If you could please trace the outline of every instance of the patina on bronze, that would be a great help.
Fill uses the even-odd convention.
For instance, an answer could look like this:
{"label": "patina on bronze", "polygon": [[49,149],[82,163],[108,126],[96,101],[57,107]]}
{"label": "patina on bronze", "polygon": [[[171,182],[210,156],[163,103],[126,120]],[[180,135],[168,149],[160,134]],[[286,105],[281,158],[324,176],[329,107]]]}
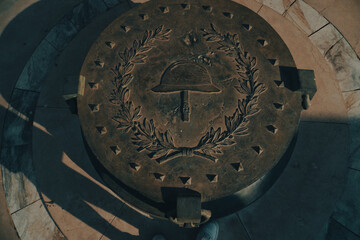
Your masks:
{"label": "patina on bronze", "polygon": [[84,136],[91,152],[97,160],[96,167],[107,184],[128,203],[153,216],[170,219],[182,226],[196,226],[212,217],[217,217],[237,210],[255,200],[274,182],[289,158],[297,131],[300,113],[303,107],[307,107],[316,90],[313,72],[308,70],[297,70],[293,59],[286,45],[266,21],[250,10],[234,2],[209,0],[167,1],[149,1],[122,15],[107,27],[91,48],[81,70],[81,77],[86,81],[84,95],[78,98],[78,112]]}

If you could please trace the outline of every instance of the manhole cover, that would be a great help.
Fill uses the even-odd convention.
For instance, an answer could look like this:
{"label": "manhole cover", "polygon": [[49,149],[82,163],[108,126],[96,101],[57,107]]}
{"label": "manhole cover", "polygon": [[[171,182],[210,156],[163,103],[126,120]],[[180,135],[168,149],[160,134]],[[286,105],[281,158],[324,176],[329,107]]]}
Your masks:
{"label": "manhole cover", "polygon": [[[199,212],[200,204],[211,208],[211,202],[225,200],[215,209],[207,209],[220,215],[221,207],[226,208],[226,198],[254,184],[276,166],[288,149],[297,131],[300,113],[307,101],[315,92],[312,71],[298,71],[286,45],[266,21],[250,10],[233,2],[208,0],[194,1],[152,1],[137,7],[119,17],[105,29],[91,48],[80,72],[86,82],[83,96],[78,97],[78,111],[85,140],[100,163],[97,169],[104,167],[104,179],[125,201],[154,216],[163,217],[181,218],[181,203],[188,205],[193,212]],[[184,189],[196,194],[182,194]],[[189,222],[196,222],[195,217]],[[305,82],[306,75],[310,76]]]}

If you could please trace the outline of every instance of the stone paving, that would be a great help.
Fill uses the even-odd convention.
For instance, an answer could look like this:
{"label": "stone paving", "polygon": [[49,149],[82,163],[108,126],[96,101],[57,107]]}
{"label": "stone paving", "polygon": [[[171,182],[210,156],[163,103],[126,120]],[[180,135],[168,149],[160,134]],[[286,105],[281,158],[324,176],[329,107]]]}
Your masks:
{"label": "stone paving", "polygon": [[[126,206],[103,184],[88,160],[84,148],[80,152],[73,146],[82,140],[77,118],[69,112],[61,97],[62,82],[69,76],[76,76],[80,68],[71,62],[80,62],[98,32],[114,18],[131,7],[134,3],[118,0],[89,0],[76,5],[80,1],[73,1],[52,17],[52,27],[31,43],[36,49],[23,49],[24,58],[18,67],[18,75],[1,70],[0,79],[15,79],[7,83],[1,80],[0,85],[2,94],[0,116],[4,123],[1,152],[2,178],[7,204],[17,231],[21,239],[140,239],[149,239],[153,233],[162,232],[171,239],[192,239],[196,231],[180,229],[163,221],[151,220]],[[220,220],[220,239],[360,239],[360,187],[358,183],[360,175],[360,139],[357,134],[359,127],[359,107],[360,61],[353,48],[358,43],[351,41],[352,47],[338,30],[326,19],[302,0],[261,0],[255,1],[235,0],[258,13],[270,23],[284,39],[299,66],[314,69],[319,92],[314,99],[312,108],[302,114],[298,142],[291,160],[283,175],[265,196],[244,210]],[[0,50],[4,47],[6,31],[0,38]],[[5,66],[9,64],[6,60],[16,59],[14,55],[2,60]],[[347,173],[345,192],[342,191]]]}

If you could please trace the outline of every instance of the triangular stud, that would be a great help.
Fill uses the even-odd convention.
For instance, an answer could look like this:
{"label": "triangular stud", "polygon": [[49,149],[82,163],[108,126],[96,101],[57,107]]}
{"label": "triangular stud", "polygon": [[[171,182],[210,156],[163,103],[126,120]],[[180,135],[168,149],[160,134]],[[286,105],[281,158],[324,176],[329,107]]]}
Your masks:
{"label": "triangular stud", "polygon": [[144,20],[148,20],[149,18],[150,17],[146,14],[139,14],[140,18]]}
{"label": "triangular stud", "polygon": [[113,49],[114,48],[116,44],[114,42],[108,41],[104,43],[110,48]]}
{"label": "triangular stud", "polygon": [[231,166],[238,172],[240,172],[244,170],[242,163],[232,163]]}
{"label": "triangular stud", "polygon": [[167,7],[160,7],[161,12],[164,13],[168,13],[169,12],[169,8]]}
{"label": "triangular stud", "polygon": [[138,171],[140,171],[138,170],[142,167],[141,166],[135,163],[129,163],[129,165],[133,170]]}
{"label": "triangular stud", "polygon": [[223,15],[228,18],[232,19],[234,15],[231,13],[227,12],[223,12]]}
{"label": "triangular stud", "polygon": [[188,4],[181,4],[181,7],[186,10],[189,10],[190,9],[190,5]]}
{"label": "triangular stud", "polygon": [[277,103],[273,103],[274,107],[279,110],[283,110],[284,108],[283,104]]}
{"label": "triangular stud", "polygon": [[268,42],[266,40],[262,39],[258,39],[257,41],[259,42],[261,46],[267,46],[268,44]]}
{"label": "triangular stud", "polygon": [[98,112],[100,109],[100,104],[89,104],[89,108],[90,108],[92,112]]}
{"label": "triangular stud", "polygon": [[155,179],[160,181],[164,181],[165,177],[165,175],[163,174],[157,173],[152,174],[154,175]]}
{"label": "triangular stud", "polygon": [[124,32],[129,32],[131,28],[127,26],[123,25],[120,27],[122,28]]}
{"label": "triangular stud", "polygon": [[284,81],[274,80],[275,84],[279,87],[285,87],[285,85]]}
{"label": "triangular stud", "polygon": [[107,129],[106,128],[102,126],[98,126],[97,128],[96,126],[97,131],[102,135],[107,133]]}
{"label": "triangular stud", "polygon": [[201,7],[206,11],[212,11],[212,7],[207,5],[205,5]]}
{"label": "triangular stud", "polygon": [[250,31],[252,28],[252,26],[248,24],[243,24],[243,27],[248,31]]}
{"label": "triangular stud", "polygon": [[259,156],[263,151],[263,149],[259,146],[253,146],[252,148]]}
{"label": "triangular stud", "polygon": [[98,84],[93,82],[90,82],[88,83],[91,89],[98,89]]}
{"label": "triangular stud", "polygon": [[112,152],[116,155],[119,155],[121,153],[121,149],[117,146],[111,146],[110,148]]}
{"label": "triangular stud", "polygon": [[278,61],[275,59],[268,59],[268,60],[270,63],[271,64],[274,66],[278,65]]}
{"label": "triangular stud", "polygon": [[97,60],[94,62],[96,66],[101,67],[101,68],[104,67],[104,62],[100,61],[101,60]]}
{"label": "triangular stud", "polygon": [[191,177],[179,177],[181,181],[184,185],[191,185]]}
{"label": "triangular stud", "polygon": [[208,179],[211,183],[215,183],[218,182],[218,175],[212,174],[208,174],[206,175]]}
{"label": "triangular stud", "polygon": [[269,126],[266,126],[267,130],[272,133],[275,134],[278,130],[275,126],[271,125],[267,125]]}

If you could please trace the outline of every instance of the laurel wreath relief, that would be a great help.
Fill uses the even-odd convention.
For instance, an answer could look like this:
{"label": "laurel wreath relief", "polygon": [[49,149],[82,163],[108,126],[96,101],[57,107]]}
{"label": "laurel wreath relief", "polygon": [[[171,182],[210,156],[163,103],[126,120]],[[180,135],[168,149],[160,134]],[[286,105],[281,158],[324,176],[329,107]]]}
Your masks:
{"label": "laurel wreath relief", "polygon": [[132,48],[125,48],[124,53],[119,53],[120,61],[112,70],[115,76],[112,82],[114,87],[111,93],[110,102],[118,107],[113,120],[118,123],[117,128],[132,133],[132,143],[138,147],[138,151],[147,151],[148,156],[161,164],[181,156],[192,156],[196,155],[215,162],[217,161],[216,155],[223,154],[223,147],[228,147],[236,144],[235,136],[243,136],[248,134],[249,116],[257,114],[260,110],[257,103],[259,97],[266,89],[264,84],[258,82],[259,71],[255,68],[257,63],[255,57],[251,57],[249,53],[245,52],[240,43],[239,35],[235,34],[222,34],[217,31],[212,23],[210,31],[203,29],[203,35],[207,42],[215,42],[219,45],[218,49],[234,59],[238,76],[233,79],[239,83],[234,87],[239,94],[245,95],[245,97],[238,99],[238,103],[235,111],[232,116],[225,116],[225,124],[226,128],[223,132],[220,127],[216,130],[212,127],[208,130],[195,147],[190,148],[182,147],[176,147],[170,131],[161,132],[156,128],[152,119],[142,118],[141,111],[141,106],[135,107],[132,101],[129,100],[130,95],[129,85],[135,77],[131,74],[136,64],[141,64],[146,62],[146,53],[152,49],[155,45],[155,41],[163,41],[169,40],[171,29],[165,29],[163,25],[153,30],[146,31],[142,39],[134,41]]}

